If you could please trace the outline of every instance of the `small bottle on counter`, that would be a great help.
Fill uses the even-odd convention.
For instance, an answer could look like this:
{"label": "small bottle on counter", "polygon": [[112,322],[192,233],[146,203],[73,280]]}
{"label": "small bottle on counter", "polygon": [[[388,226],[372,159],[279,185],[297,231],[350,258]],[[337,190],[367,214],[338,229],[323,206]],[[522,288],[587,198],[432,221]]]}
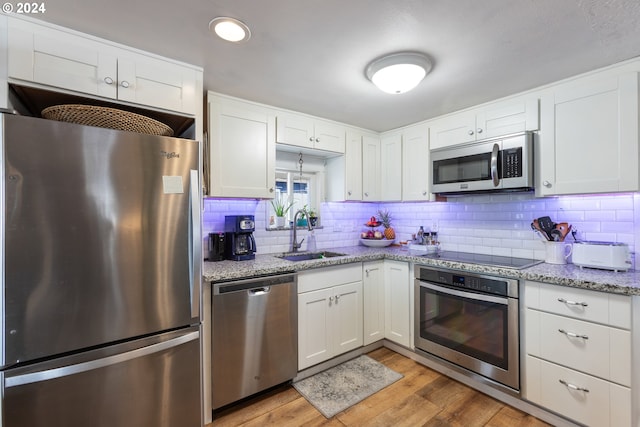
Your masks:
{"label": "small bottle on counter", "polygon": [[424,230],[423,226],[420,226],[419,230],[416,237],[416,243],[421,245],[425,244],[425,241]]}

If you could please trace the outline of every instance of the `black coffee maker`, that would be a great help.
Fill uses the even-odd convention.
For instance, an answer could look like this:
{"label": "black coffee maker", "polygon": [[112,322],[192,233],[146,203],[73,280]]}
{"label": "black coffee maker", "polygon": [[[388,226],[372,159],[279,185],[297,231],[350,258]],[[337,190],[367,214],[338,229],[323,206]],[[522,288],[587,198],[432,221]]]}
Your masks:
{"label": "black coffee maker", "polygon": [[253,215],[234,215],[232,216],[225,216],[225,255],[226,259],[238,261],[255,259],[256,246],[253,234],[255,230],[255,223]]}

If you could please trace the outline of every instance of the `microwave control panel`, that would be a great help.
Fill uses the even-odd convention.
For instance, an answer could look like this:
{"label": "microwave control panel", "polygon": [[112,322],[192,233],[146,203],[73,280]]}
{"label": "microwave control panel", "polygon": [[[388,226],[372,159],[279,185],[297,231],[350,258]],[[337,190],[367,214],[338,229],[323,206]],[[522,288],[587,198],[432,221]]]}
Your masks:
{"label": "microwave control panel", "polygon": [[519,148],[514,148],[502,150],[502,178],[515,178],[523,176],[522,153],[522,147],[517,147]]}

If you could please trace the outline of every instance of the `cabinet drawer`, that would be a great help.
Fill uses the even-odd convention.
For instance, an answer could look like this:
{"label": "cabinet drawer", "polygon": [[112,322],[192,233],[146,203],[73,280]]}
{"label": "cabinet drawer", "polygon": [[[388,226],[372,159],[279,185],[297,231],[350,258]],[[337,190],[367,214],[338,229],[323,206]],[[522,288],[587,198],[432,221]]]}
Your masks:
{"label": "cabinet drawer", "polygon": [[350,264],[335,266],[300,272],[298,276],[298,293],[302,293],[354,282],[362,281],[362,263],[352,263]]}
{"label": "cabinet drawer", "polygon": [[526,379],[523,394],[526,399],[579,422],[591,426],[631,426],[631,392],[629,388],[620,386],[531,356],[527,356],[525,369]]}
{"label": "cabinet drawer", "polygon": [[525,298],[527,307],[587,321],[600,323],[626,329],[630,329],[631,319],[631,306],[630,297],[621,295],[543,283],[527,282],[527,290]]}
{"label": "cabinet drawer", "polygon": [[630,359],[631,351],[630,343],[631,339],[629,331],[622,330],[592,323],[528,309],[526,322],[527,326],[526,340],[528,353],[559,364],[630,387],[631,365]]}

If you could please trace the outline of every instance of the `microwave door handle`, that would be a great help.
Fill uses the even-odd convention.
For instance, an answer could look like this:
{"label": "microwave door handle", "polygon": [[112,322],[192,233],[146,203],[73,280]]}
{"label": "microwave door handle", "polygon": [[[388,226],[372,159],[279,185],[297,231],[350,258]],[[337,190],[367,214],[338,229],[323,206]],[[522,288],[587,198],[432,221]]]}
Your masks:
{"label": "microwave door handle", "polygon": [[494,187],[498,187],[500,182],[500,178],[498,174],[498,158],[500,147],[497,143],[494,143],[491,155],[490,172]]}
{"label": "microwave door handle", "polygon": [[254,252],[256,252],[256,245],[255,240],[253,234],[251,234],[249,235],[250,239],[250,250]]}

